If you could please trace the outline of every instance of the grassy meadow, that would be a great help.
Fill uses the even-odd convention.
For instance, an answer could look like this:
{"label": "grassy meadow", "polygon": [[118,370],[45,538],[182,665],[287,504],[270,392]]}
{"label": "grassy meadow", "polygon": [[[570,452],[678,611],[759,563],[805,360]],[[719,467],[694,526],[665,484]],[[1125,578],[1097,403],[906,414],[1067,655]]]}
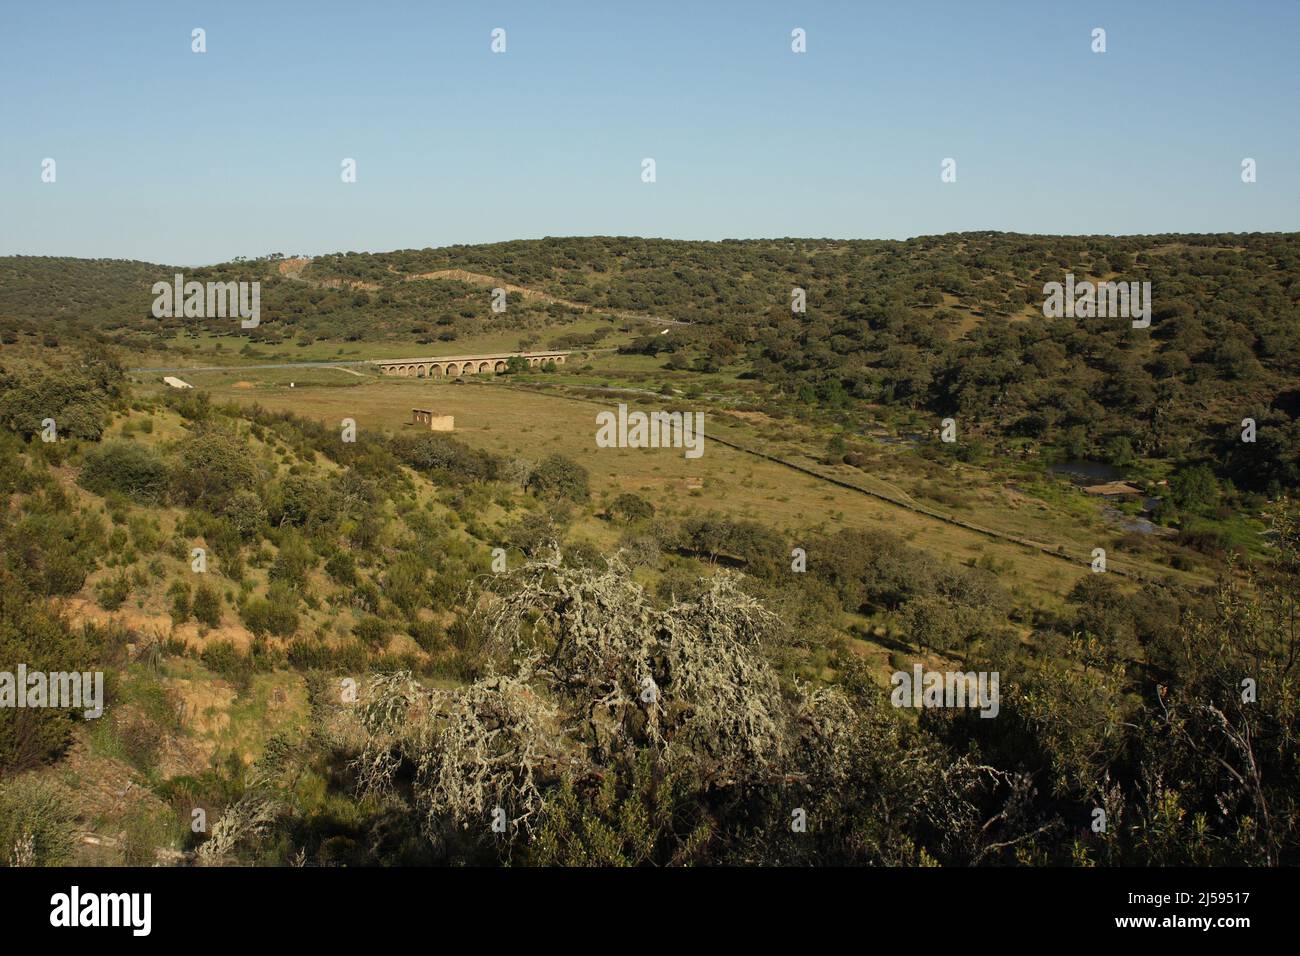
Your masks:
{"label": "grassy meadow", "polygon": [[[784,534],[794,548],[803,535],[866,527],[889,529],[913,544],[965,563],[980,563],[1014,575],[1020,590],[1038,604],[1053,608],[1088,569],[1085,559],[1068,561],[907,510],[715,442],[695,461],[672,449],[599,449],[594,445],[595,415],[602,404],[512,387],[503,377],[465,378],[464,383],[380,377],[368,369],[249,369],[187,372],[185,380],[208,391],[216,402],[230,401],[300,414],[336,427],[350,417],[362,428],[409,433],[412,407],[454,416],[456,437],[495,454],[534,460],[558,451],[589,469],[595,498],[607,501],[622,492],[638,492],[667,515],[714,512],[763,522]],[[1010,484],[987,480],[989,472],[966,465],[943,467],[924,460],[902,447],[886,446],[872,472],[815,461],[816,431],[723,410],[706,412],[706,431],[820,470],[837,478],[922,504],[980,526],[1088,555],[1095,546],[1107,547],[1116,565],[1143,573],[1193,581],[1195,577],[1158,564],[1137,540],[1115,545],[1120,535],[1101,518],[1097,502],[1064,491],[1056,501],[1016,491]],[[561,376],[566,386],[619,381],[617,356],[608,367],[597,357],[592,372]],[[647,395],[611,393],[605,406],[664,407]],[[532,383],[552,385],[556,377],[531,376]],[[598,538],[606,529],[594,520],[590,532]],[[689,479],[701,479],[702,488],[687,487]]]}

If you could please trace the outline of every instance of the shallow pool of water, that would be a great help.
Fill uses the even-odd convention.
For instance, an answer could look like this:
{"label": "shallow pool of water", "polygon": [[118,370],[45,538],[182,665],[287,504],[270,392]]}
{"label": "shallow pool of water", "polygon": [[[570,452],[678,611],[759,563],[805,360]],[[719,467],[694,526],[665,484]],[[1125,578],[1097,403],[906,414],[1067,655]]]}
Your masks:
{"label": "shallow pool of water", "polygon": [[1124,471],[1107,463],[1084,460],[1066,460],[1048,466],[1047,472],[1062,475],[1081,483],[1101,483],[1115,481],[1124,477]]}

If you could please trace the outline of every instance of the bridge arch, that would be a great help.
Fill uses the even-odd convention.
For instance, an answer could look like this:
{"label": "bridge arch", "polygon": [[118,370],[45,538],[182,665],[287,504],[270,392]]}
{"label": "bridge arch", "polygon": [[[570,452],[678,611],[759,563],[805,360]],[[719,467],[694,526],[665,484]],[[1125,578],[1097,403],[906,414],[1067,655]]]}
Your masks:
{"label": "bridge arch", "polygon": [[389,376],[412,377],[423,379],[507,372],[515,358],[522,359],[525,367],[536,368],[551,363],[558,366],[567,362],[568,353],[541,351],[534,352],[492,353],[443,359],[435,357],[409,359],[373,360],[380,368],[381,375]]}

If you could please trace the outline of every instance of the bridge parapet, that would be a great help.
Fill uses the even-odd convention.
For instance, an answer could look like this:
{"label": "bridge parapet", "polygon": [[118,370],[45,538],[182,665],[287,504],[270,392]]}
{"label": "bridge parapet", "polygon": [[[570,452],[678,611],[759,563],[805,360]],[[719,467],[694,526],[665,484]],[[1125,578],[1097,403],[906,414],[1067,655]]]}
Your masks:
{"label": "bridge parapet", "polygon": [[530,367],[537,367],[549,362],[562,366],[570,353],[566,351],[546,351],[501,353],[474,355],[372,360],[380,369],[382,375],[391,376],[424,378],[457,377],[464,375],[496,373],[505,371],[511,358],[522,357]]}

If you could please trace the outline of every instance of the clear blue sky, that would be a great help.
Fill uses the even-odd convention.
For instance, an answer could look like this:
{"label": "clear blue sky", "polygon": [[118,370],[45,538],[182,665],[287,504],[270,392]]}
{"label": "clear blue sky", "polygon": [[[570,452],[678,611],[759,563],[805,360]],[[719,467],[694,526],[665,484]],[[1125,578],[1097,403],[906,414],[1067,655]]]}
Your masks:
{"label": "clear blue sky", "polygon": [[[886,238],[975,229],[1062,233],[1295,230],[1300,227],[1300,4],[1297,0],[1068,2],[997,0],[854,2],[434,2],[40,0],[0,4],[0,253],[105,256],[193,264],[264,254],[388,249],[559,235],[616,234],[701,239],[777,236]],[[1241,158],[1257,159],[1259,182],[1240,183]],[[358,160],[358,183],[339,182],[342,158]],[[958,183],[940,183],[940,161],[957,158]],[[507,29],[507,53],[488,50],[493,27]],[[193,27],[206,28],[208,53],[189,51]],[[1107,53],[1091,53],[1091,29],[1107,29]],[[789,50],[793,27],[807,30],[808,53]],[[658,182],[640,182],[642,157],[656,159]],[[57,184],[39,181],[44,157],[57,161]]]}

